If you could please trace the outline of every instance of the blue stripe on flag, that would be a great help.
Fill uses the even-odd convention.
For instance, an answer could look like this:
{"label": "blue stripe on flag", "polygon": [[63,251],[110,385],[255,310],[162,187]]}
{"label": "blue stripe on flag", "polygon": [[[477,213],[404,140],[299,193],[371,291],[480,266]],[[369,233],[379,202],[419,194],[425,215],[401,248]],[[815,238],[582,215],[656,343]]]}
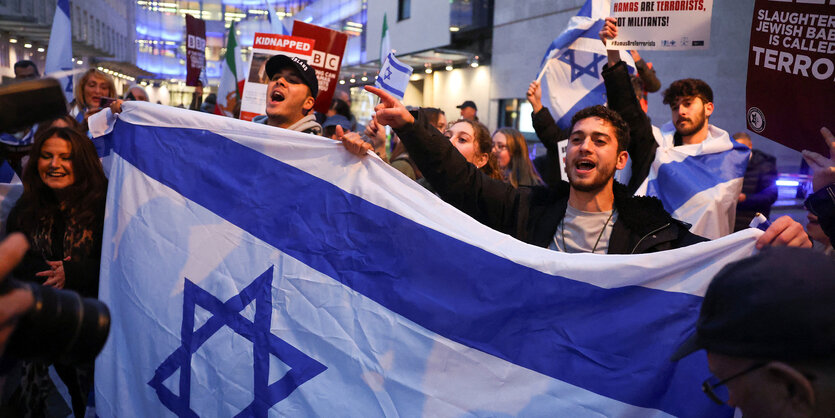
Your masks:
{"label": "blue stripe on flag", "polygon": [[413,70],[412,68],[404,66],[403,64],[398,61],[394,55],[390,53],[388,63],[393,67],[399,71],[403,73],[408,73],[410,74]]}
{"label": "blue stripe on flag", "polygon": [[592,0],[586,0],[586,1],[581,8],[579,12],[578,10],[577,16],[591,17],[592,9]]}
{"label": "blue stripe on flag", "polygon": [[557,122],[557,125],[562,129],[570,129],[571,127],[570,121],[576,112],[587,107],[595,105],[601,105],[606,103],[606,93],[605,84],[601,83],[591,90],[571,107]]}
{"label": "blue stripe on flag", "polygon": [[406,93],[384,82],[381,76],[378,75],[376,81],[379,87],[385,90],[390,93],[394,93],[400,98],[404,97],[405,94]]}
{"label": "blue stripe on flag", "polygon": [[695,195],[718,185],[743,176],[748,163],[750,150],[743,145],[733,141],[733,149],[722,152],[686,157],[683,161],[670,162],[660,165],[656,178],[648,182],[647,189],[647,195],[656,196],[660,198],[666,210],[671,213],[678,209]]}
{"label": "blue stripe on flag", "polygon": [[70,15],[69,0],[58,0],[57,2],[57,6],[63,13],[69,17]]}
{"label": "blue stripe on flag", "polygon": [[[698,384],[708,372],[704,356],[691,356],[676,364],[667,360],[676,345],[688,336],[698,314],[701,297],[640,287],[604,289],[586,283],[541,273],[435,231],[348,193],[323,180],[217,134],[198,129],[164,128],[129,124],[120,120],[111,135],[116,153],[143,172],[265,242],[403,316],[440,335],[527,368],[625,403],[662,410],[678,416],[732,416],[732,410],[712,404],[701,392]],[[603,306],[619,306],[617,311],[605,310]],[[286,196],[316,196],[289,200]],[[300,243],[298,236],[310,238]]]}
{"label": "blue stripe on flag", "polygon": [[8,161],[3,161],[0,167],[0,183],[9,183],[13,180],[15,173]]}

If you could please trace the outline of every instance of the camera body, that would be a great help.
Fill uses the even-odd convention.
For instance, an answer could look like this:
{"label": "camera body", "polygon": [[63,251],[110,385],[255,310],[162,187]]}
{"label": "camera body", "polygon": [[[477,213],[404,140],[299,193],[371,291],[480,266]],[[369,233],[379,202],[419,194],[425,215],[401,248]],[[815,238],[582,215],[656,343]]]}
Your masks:
{"label": "camera body", "polygon": [[35,299],[31,309],[19,319],[17,326],[8,341],[5,354],[21,359],[38,359],[67,364],[75,364],[92,361],[102,349],[109,335],[110,323],[110,312],[105,304],[94,298],[83,298],[77,293],[13,279],[8,279],[0,285],[0,295],[17,287],[30,291]]}

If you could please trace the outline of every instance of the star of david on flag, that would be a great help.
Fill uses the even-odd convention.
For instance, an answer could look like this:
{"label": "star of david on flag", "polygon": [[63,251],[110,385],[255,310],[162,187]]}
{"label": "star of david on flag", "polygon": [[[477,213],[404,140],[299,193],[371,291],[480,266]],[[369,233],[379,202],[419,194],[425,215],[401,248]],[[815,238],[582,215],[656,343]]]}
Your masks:
{"label": "star of david on flag", "polygon": [[[266,417],[270,407],[287,397],[300,385],[324,371],[326,367],[270,333],[272,267],[270,267],[239,294],[224,303],[189,280],[185,281],[181,336],[183,344],[158,367],[153,378],[148,384],[156,390],[160,400],[168,409],[181,417],[196,416],[190,406],[191,366],[192,354],[223,326],[227,326],[253,344],[253,372],[254,378],[253,401],[236,416]],[[269,355],[275,356],[289,366],[290,370],[276,382],[269,384]],[[195,308],[199,305],[214,315],[199,329],[194,329]],[[180,374],[178,396],[162,383],[179,370]],[[255,300],[255,321],[250,321],[242,316],[240,312]]]}
{"label": "star of david on flag", "polygon": [[666,359],[691,334],[708,281],[726,264],[751,254],[761,231],[752,229],[713,241],[659,254],[623,256],[560,253],[521,243],[468,217],[378,159],[351,155],[338,141],[249,122],[143,102],[125,102],[110,133],[97,139],[108,142],[112,158],[103,238],[100,297],[112,309],[111,335],[96,364],[95,413],[102,418],[130,416],[576,416],[731,417],[734,410],[714,404],[698,389],[708,372],[705,356],[690,356],[675,364]]}
{"label": "star of david on flag", "polygon": [[[548,108],[560,128],[568,130],[571,117],[581,109],[606,102],[605,88],[601,74],[601,69],[607,63],[605,47],[599,38],[599,32],[603,26],[603,18],[608,15],[611,8],[611,0],[587,0],[576,16],[572,17],[567,28],[550,44],[540,65],[541,71],[543,105]],[[632,74],[635,70],[634,62],[629,54],[621,51],[621,59],[627,63]]]}
{"label": "star of david on flag", "polygon": [[403,63],[396,58],[393,53],[389,53],[382,65],[375,82],[375,86],[382,89],[401,100],[403,99],[413,68]]}

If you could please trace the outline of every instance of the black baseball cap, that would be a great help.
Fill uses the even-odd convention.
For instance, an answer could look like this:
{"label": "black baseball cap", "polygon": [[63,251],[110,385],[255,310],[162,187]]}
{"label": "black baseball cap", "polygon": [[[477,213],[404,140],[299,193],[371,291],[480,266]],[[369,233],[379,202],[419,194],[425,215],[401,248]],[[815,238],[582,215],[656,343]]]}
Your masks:
{"label": "black baseball cap", "polygon": [[457,108],[462,109],[468,107],[470,107],[476,110],[477,112],[477,107],[475,103],[473,101],[469,100],[466,101],[465,101],[460,105],[456,106]]}
{"label": "black baseball cap", "polygon": [[271,57],[265,64],[265,69],[267,76],[271,79],[274,74],[287,67],[292,67],[299,73],[305,85],[309,87],[312,97],[316,99],[318,92],[318,81],[314,68],[304,60],[297,57],[279,54]]}
{"label": "black baseball cap", "polygon": [[835,356],[835,259],[810,249],[778,247],[769,247],[755,255],[727,265],[712,280],[705,295],[694,334],[677,349],[671,359],[675,361],[702,349],[729,356],[790,361],[815,359]]}

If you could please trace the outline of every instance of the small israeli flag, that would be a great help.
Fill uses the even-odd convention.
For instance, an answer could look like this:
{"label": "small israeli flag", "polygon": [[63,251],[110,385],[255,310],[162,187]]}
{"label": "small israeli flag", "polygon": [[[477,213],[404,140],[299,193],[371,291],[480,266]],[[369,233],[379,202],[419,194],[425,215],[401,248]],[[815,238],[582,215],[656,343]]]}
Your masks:
{"label": "small israeli flag", "polygon": [[383,64],[375,82],[375,86],[382,89],[401,100],[403,99],[413,68],[397,60],[393,53],[389,53]]}

